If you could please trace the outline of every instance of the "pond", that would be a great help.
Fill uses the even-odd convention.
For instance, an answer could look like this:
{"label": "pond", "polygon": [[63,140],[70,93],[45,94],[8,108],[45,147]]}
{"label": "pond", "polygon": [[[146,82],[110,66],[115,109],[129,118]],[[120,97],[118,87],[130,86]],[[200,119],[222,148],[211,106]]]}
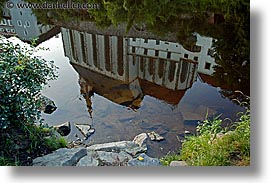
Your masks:
{"label": "pond", "polygon": [[[67,15],[66,22],[58,11],[40,11],[28,9],[12,9],[10,12],[4,9],[7,14],[2,21],[0,26],[5,27],[1,33],[7,37],[16,36],[24,42],[30,42],[34,37],[38,37],[37,47],[49,48],[36,53],[47,60],[53,60],[58,68],[58,79],[49,83],[41,93],[47,97],[53,100],[58,108],[51,114],[42,113],[42,117],[47,124],[56,126],[69,121],[71,126],[71,131],[67,138],[72,141],[85,138],[75,125],[84,124],[88,125],[96,131],[82,143],[93,144],[124,140],[131,140],[137,135],[144,132],[148,133],[154,131],[165,138],[161,141],[149,141],[148,155],[155,157],[160,157],[170,152],[177,151],[181,146],[182,140],[190,133],[195,133],[198,122],[208,118],[212,119],[219,115],[228,122],[237,120],[237,113],[245,109],[233,99],[243,100],[233,92],[239,90],[249,96],[249,57],[247,57],[247,49],[237,37],[232,38],[235,27],[231,27],[231,33],[223,29],[230,25],[221,14],[207,13],[206,19],[194,19],[184,14],[179,14],[171,19],[162,22],[157,19],[153,26],[147,22],[140,24],[139,19],[129,27],[129,21],[123,19],[117,26],[112,25],[104,26],[98,24],[99,20],[104,15],[94,15],[99,9],[92,12],[94,19],[89,16],[89,12],[68,10],[62,15]],[[229,48],[233,45],[241,47],[240,55],[236,55],[235,50]],[[120,17],[111,17],[109,21],[100,23],[106,25]],[[203,22],[200,26],[194,24],[195,20]],[[235,62],[226,63],[227,57]],[[216,56],[225,58],[222,63]],[[189,27],[181,23],[185,19]],[[20,22],[25,22],[25,26],[20,26]],[[173,18],[174,23],[168,27]],[[104,11],[109,11],[105,6]]]}

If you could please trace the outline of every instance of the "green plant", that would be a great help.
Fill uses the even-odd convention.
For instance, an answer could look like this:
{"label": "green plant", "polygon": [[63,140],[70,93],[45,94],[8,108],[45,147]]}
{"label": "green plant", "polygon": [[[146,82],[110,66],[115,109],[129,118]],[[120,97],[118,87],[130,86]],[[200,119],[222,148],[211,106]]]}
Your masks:
{"label": "green plant", "polygon": [[49,62],[39,57],[34,56],[35,48],[28,48],[13,44],[7,40],[1,37],[0,40],[0,115],[0,142],[1,156],[2,160],[8,159],[13,161],[15,165],[19,165],[23,163],[29,162],[31,158],[44,153],[47,151],[47,143],[45,143],[45,139],[46,133],[41,133],[44,127],[40,122],[40,113],[39,109],[41,106],[41,89],[47,84],[49,80],[55,79],[57,76],[56,71],[57,67],[54,66],[53,62]]}
{"label": "green plant", "polygon": [[165,165],[169,165],[171,161],[176,160],[181,160],[185,161],[188,165],[193,166],[248,166],[250,163],[250,111],[248,108],[247,111],[240,116],[239,121],[235,122],[231,127],[226,129],[222,129],[221,126],[222,120],[218,117],[211,120],[206,120],[197,127],[198,135],[189,136],[183,141],[181,150],[179,155],[175,154],[167,155],[160,160]]}

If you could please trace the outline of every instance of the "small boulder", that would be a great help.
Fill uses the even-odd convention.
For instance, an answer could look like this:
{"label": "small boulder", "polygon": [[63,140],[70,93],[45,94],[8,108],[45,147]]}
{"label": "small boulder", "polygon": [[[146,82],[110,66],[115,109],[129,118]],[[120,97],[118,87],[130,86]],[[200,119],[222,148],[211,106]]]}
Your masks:
{"label": "small boulder", "polygon": [[162,166],[159,160],[160,159],[154,158],[152,158],[143,153],[138,156],[138,157],[128,161],[127,165],[130,166]]}
{"label": "small boulder", "polygon": [[75,127],[82,133],[85,138],[87,138],[91,136],[95,131],[96,130],[89,125],[87,124],[75,124]]}
{"label": "small boulder", "polygon": [[152,141],[161,141],[165,139],[165,138],[161,136],[154,131],[153,131],[149,133],[147,133],[147,134]]}
{"label": "small boulder", "polygon": [[187,166],[187,163],[184,161],[172,161],[170,164],[170,166]]}
{"label": "small boulder", "polygon": [[70,149],[66,148],[62,148],[57,150],[52,153],[46,155],[42,157],[35,158],[33,161],[33,166],[75,166],[79,160],[83,157],[87,155],[87,150],[84,148],[76,148]]}
{"label": "small boulder", "polygon": [[146,133],[142,133],[134,137],[133,142],[141,147],[146,147],[146,142],[148,138],[148,137]]}

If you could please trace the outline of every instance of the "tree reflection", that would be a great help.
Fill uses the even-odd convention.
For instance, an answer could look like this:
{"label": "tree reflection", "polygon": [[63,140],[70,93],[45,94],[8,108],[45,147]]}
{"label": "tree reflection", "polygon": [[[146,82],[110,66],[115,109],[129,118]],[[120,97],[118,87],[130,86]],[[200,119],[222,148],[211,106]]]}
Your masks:
{"label": "tree reflection", "polygon": [[[182,44],[186,49],[194,51],[195,49],[196,37],[193,35],[195,31],[201,35],[212,37],[216,39],[212,49],[217,65],[213,77],[220,83],[226,83],[231,91],[240,90],[249,96],[250,91],[249,78],[250,72],[249,46],[250,42],[249,37],[249,24],[250,4],[249,0],[156,0],[98,0],[89,0],[88,3],[96,3],[100,5],[100,9],[78,10],[63,10],[35,11],[40,21],[47,23],[52,23],[55,21],[69,21],[73,20],[88,21],[93,21],[98,26],[102,28],[112,25],[117,26],[122,23],[126,23],[126,30],[128,31],[133,27],[141,31],[146,30],[158,35],[164,35],[168,33],[173,33],[177,38],[178,42]],[[30,2],[39,2],[39,0],[27,0]],[[228,92],[222,92],[225,96],[230,95]],[[88,2],[83,0],[79,0],[76,2]]]}

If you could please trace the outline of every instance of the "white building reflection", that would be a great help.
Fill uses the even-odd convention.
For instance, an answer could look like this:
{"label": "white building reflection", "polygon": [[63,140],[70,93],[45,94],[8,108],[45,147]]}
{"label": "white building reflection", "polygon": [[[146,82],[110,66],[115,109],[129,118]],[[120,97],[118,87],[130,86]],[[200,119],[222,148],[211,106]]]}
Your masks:
{"label": "white building reflection", "polygon": [[[3,18],[0,22],[0,34],[8,37],[13,36],[18,36],[19,39],[23,41],[30,42],[34,39],[37,38],[37,44],[41,43],[42,42],[59,33],[60,29],[52,25],[45,25],[39,22],[34,14],[30,8],[17,8],[17,6],[12,7],[14,8],[8,9],[5,7],[2,8],[3,12]],[[19,0],[11,0],[8,2],[12,2],[15,6],[18,3],[22,3],[25,1]]]}
{"label": "white building reflection", "polygon": [[[192,52],[185,49],[178,43],[164,41],[160,40],[137,38],[129,38],[118,36],[108,35],[92,34],[64,28],[61,28],[62,37],[64,46],[65,54],[81,76],[80,85],[81,83],[82,93],[88,93],[93,90],[113,101],[120,104],[130,104],[137,103],[133,106],[138,106],[145,94],[154,95],[155,98],[165,99],[164,95],[174,97],[179,96],[177,100],[167,99],[169,103],[176,105],[180,100],[184,94],[185,90],[191,87],[196,78],[198,72],[210,75],[214,72],[213,67],[215,63],[214,59],[208,54],[212,43],[212,38],[208,38],[197,35],[197,45],[201,48],[199,52]],[[88,90],[84,91],[87,86],[85,86],[85,80],[89,86]],[[88,74],[83,68],[93,71]],[[182,92],[173,96],[173,92]],[[116,92],[114,88],[118,89]]]}

